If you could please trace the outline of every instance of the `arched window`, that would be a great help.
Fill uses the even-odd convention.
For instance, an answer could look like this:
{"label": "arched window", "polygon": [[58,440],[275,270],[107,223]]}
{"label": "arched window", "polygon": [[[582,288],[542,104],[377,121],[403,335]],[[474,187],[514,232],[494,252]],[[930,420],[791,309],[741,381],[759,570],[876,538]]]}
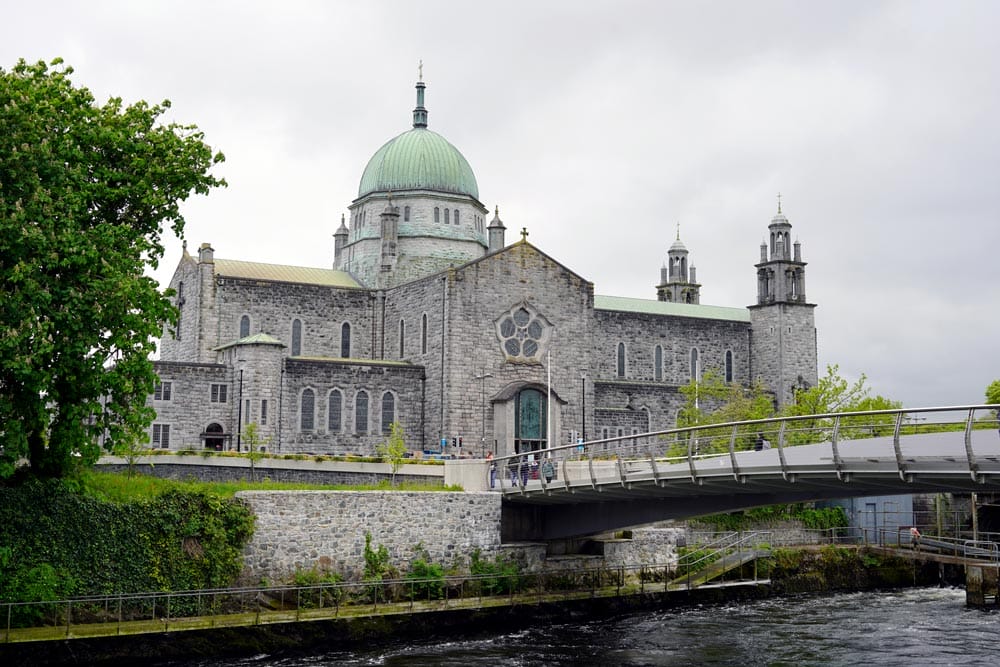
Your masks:
{"label": "arched window", "polygon": [[617,361],[616,365],[617,367],[616,372],[618,378],[625,378],[626,358],[625,344],[623,342],[619,342],[617,348]]}
{"label": "arched window", "polygon": [[409,220],[410,222],[410,206],[404,206],[404,221],[408,222]]}
{"label": "arched window", "polygon": [[346,322],[342,324],[341,337],[341,358],[350,358],[351,346],[351,325]]}
{"label": "arched window", "polygon": [[292,323],[291,344],[291,356],[301,356],[301,347],[302,329],[301,320],[295,318]]}
{"label": "arched window", "polygon": [[422,315],[421,326],[421,354],[427,354],[428,332],[428,321],[426,313]]}
{"label": "arched window", "polygon": [[697,348],[692,348],[690,354],[690,375],[691,379],[696,381],[700,380],[700,375],[699,354]]}
{"label": "arched window", "polygon": [[174,336],[176,340],[181,340],[182,332],[182,323],[183,307],[185,303],[184,290],[184,284],[182,280],[178,284],[176,304],[177,310],[177,321]]}
{"label": "arched window", "polygon": [[239,338],[244,338],[250,335],[250,328],[251,324],[249,315],[244,314],[240,319],[239,330]]}
{"label": "arched window", "polygon": [[401,319],[399,323],[399,356],[401,360],[405,355],[405,322]]}
{"label": "arched window", "polygon": [[315,423],[314,414],[315,416],[314,394],[313,390],[306,388],[302,393],[300,400],[300,431],[311,431],[315,428]]}
{"label": "arched window", "polygon": [[330,433],[339,433],[342,428],[342,418],[343,396],[340,390],[334,389],[329,393],[328,400],[328,418],[327,431]]}
{"label": "arched window", "polygon": [[450,211],[447,207],[444,210],[444,224],[450,224]]}
{"label": "arched window", "polygon": [[367,392],[362,390],[357,393],[355,401],[355,433],[368,433],[368,410],[369,398]]}
{"label": "arched window", "polygon": [[381,432],[384,436],[391,433],[391,426],[395,419],[395,398],[391,392],[385,392],[382,397]]}
{"label": "arched window", "polygon": [[454,224],[459,226],[460,222],[460,218],[459,211],[457,208],[454,212]]}
{"label": "arched window", "polygon": [[733,354],[731,350],[727,350],[725,356],[725,381],[729,383],[733,382]]}
{"label": "arched window", "polygon": [[663,377],[662,371],[663,361],[663,353],[661,345],[656,345],[654,352],[654,377],[656,381],[662,381]]}
{"label": "arched window", "polygon": [[435,224],[440,222],[440,211],[439,207],[435,207],[434,210],[434,220]]}

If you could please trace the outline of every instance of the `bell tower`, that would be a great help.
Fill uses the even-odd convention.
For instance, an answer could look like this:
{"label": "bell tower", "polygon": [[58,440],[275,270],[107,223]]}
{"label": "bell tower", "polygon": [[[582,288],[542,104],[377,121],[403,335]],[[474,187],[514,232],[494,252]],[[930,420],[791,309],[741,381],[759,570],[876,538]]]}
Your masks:
{"label": "bell tower", "polygon": [[760,245],[760,261],[756,264],[757,276],[757,303],[750,306],[751,332],[752,378],[760,380],[774,392],[778,406],[794,403],[796,391],[812,387],[817,381],[817,348],[814,312],[815,304],[807,303],[805,289],[805,264],[801,256],[801,245],[797,240],[791,244],[791,225],[781,209],[781,196],[778,195],[778,211],[768,226],[769,239]]}
{"label": "bell tower", "polygon": [[695,304],[700,304],[700,285],[696,281],[696,268],[688,265],[688,251],[679,238],[679,223],[675,240],[668,251],[667,264],[661,268],[661,274],[660,283],[657,287],[657,297],[659,301],[676,302]]}

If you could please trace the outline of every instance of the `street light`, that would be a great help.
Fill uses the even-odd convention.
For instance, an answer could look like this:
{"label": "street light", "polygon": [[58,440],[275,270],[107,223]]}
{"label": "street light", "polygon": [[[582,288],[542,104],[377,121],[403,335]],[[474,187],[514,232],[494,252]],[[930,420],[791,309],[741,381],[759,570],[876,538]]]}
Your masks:
{"label": "street light", "polygon": [[482,420],[481,443],[481,458],[485,458],[485,423],[486,419],[485,398],[485,380],[494,376],[490,373],[486,373],[482,375],[474,377],[473,379],[481,382],[481,416]]}

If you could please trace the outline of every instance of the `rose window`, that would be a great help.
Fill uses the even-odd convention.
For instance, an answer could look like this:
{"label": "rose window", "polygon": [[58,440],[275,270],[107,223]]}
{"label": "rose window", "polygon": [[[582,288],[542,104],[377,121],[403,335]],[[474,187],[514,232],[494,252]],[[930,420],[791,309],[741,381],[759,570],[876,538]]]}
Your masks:
{"label": "rose window", "polygon": [[547,345],[551,332],[551,325],[529,304],[523,303],[516,306],[499,318],[496,323],[497,333],[503,351],[510,361],[532,361],[539,360]]}

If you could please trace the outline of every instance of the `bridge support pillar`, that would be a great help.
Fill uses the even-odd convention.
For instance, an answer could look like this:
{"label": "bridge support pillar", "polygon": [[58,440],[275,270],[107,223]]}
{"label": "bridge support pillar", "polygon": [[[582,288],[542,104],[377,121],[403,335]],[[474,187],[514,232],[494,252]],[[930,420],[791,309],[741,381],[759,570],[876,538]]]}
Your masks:
{"label": "bridge support pillar", "polygon": [[1000,581],[1000,566],[992,565],[966,565],[966,589],[967,605],[976,607],[995,606],[1000,604],[1000,591],[998,591],[998,581]]}

